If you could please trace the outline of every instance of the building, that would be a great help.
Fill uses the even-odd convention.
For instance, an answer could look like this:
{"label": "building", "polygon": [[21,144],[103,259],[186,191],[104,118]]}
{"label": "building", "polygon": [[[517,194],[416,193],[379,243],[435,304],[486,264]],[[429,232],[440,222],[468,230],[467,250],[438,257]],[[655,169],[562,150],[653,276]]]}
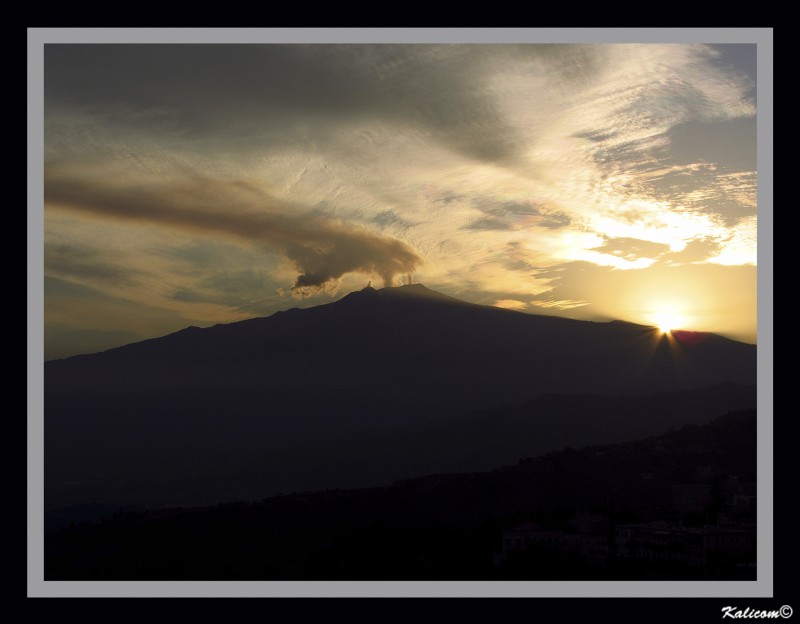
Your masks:
{"label": "building", "polygon": [[752,552],[755,545],[755,526],[732,527],[708,526],[700,528],[686,527],[659,522],[646,524],[632,524],[618,525],[615,530],[615,547],[617,556],[645,559],[651,561],[678,562],[696,566],[704,566],[713,561],[728,560],[745,557]]}
{"label": "building", "polygon": [[603,523],[597,522],[597,517],[593,517],[585,523],[577,523],[592,530],[580,533],[543,529],[538,525],[530,523],[521,524],[503,532],[500,552],[495,552],[494,559],[495,565],[502,565],[513,552],[531,549],[553,553],[576,554],[597,565],[604,565],[609,555],[609,539],[607,531],[597,531],[597,527]]}

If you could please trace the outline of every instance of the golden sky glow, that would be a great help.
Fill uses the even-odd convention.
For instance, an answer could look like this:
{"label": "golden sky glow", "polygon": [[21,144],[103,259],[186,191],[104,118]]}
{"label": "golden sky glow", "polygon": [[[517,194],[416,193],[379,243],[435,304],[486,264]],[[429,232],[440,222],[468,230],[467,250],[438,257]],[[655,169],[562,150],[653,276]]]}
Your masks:
{"label": "golden sky glow", "polygon": [[620,44],[616,45],[47,45],[45,49],[45,358],[99,350],[181,329],[271,314],[279,309],[327,303],[367,284],[398,283],[406,273],[433,289],[474,302],[527,312],[596,320],[613,319],[719,333],[750,342],[756,342],[756,166],[755,45]]}

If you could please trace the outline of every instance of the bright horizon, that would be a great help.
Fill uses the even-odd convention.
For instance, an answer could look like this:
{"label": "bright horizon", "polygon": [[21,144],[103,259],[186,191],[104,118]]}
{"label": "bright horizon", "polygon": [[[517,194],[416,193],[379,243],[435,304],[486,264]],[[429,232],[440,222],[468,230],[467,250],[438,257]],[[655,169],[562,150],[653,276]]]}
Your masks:
{"label": "bright horizon", "polygon": [[753,344],[757,341],[755,44],[431,45],[49,45],[45,46],[45,360],[98,351],[194,326],[210,326],[330,302],[367,285],[399,285],[406,275],[434,290],[475,303],[586,320],[613,320],[715,333]]}

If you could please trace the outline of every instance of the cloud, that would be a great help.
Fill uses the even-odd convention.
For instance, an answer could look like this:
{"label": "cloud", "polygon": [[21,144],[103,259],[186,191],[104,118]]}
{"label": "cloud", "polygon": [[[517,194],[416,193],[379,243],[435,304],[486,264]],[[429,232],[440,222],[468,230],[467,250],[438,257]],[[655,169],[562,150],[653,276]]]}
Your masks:
{"label": "cloud", "polygon": [[61,206],[110,218],[146,221],[211,233],[230,235],[253,242],[269,243],[279,248],[300,272],[293,286],[299,292],[307,294],[325,287],[345,274],[353,272],[378,275],[387,284],[392,284],[395,274],[413,272],[421,261],[420,257],[407,243],[376,234],[363,227],[321,218],[306,219],[302,207],[287,205],[246,183],[217,183],[201,178],[163,186],[117,185],[48,173],[45,182],[45,202],[52,206]]}
{"label": "cloud", "polygon": [[755,171],[743,171],[730,173],[719,176],[718,183],[726,198],[729,198],[746,208],[751,210],[755,210],[757,206],[757,175]]}
{"label": "cloud", "polygon": [[[116,145],[115,157],[158,173],[198,164],[222,178],[246,166],[277,181],[274,196],[311,207],[325,200],[322,219],[361,220],[414,243],[418,251],[429,242],[417,224],[441,234],[431,221],[449,219],[448,211],[427,213],[409,204],[409,194],[424,185],[446,206],[459,198],[482,213],[445,224],[472,232],[498,233],[529,229],[575,229],[612,237],[626,236],[673,244],[676,250],[697,237],[724,237],[710,217],[702,224],[690,193],[719,187],[714,174],[693,169],[705,152],[691,141],[701,128],[715,126],[703,136],[726,136],[726,125],[755,115],[751,80],[716,64],[720,52],[703,45],[351,45],[89,46],[48,46],[46,67],[48,144],[62,152],[82,143],[85,155]],[[686,210],[658,185],[660,177],[686,177]],[[750,123],[741,126],[732,145],[740,151],[748,146]],[[673,143],[693,160],[667,163]],[[320,249],[298,249],[296,257],[316,261]],[[316,282],[320,267],[311,267],[300,282]],[[66,122],[80,112],[84,117],[76,128]],[[496,164],[488,178],[478,165]],[[631,204],[650,204],[647,210],[630,210]],[[581,259],[611,261],[590,253]]]}
{"label": "cloud", "polygon": [[[558,63],[559,55],[543,47],[444,45],[272,45],[126,45],[104,46],[101,54],[94,45],[47,46],[45,64],[46,97],[51,107],[83,106],[101,113],[115,123],[136,127],[151,125],[156,118],[169,136],[192,134],[225,141],[238,141],[247,136],[269,137],[272,146],[290,145],[304,127],[314,127],[315,141],[325,141],[325,126],[366,118],[378,118],[414,128],[462,154],[478,160],[501,160],[514,154],[517,148],[515,128],[498,108],[486,84],[487,69],[504,63],[510,56],[546,58],[548,63]],[[560,54],[571,57],[576,51],[564,46]]]}
{"label": "cloud", "polygon": [[119,286],[131,286],[135,284],[141,273],[138,269],[120,264],[109,257],[109,253],[96,248],[80,247],[68,244],[50,244],[45,246],[44,266],[46,275],[106,286],[112,285]]}
{"label": "cloud", "polygon": [[[734,178],[729,168],[749,164],[755,160],[753,84],[746,76],[722,69],[715,61],[719,53],[706,45],[619,45],[597,47],[597,54],[605,58],[594,80],[583,82],[579,88],[560,93],[561,109],[555,112],[538,106],[531,108],[550,122],[540,126],[530,149],[528,167],[540,197],[559,207],[577,229],[611,238],[627,237],[666,244],[676,252],[695,239],[721,240],[729,236],[722,216],[736,209],[738,218],[755,209],[755,192],[747,174]],[[625,263],[584,248],[561,256],[621,268],[643,268],[647,262]],[[706,141],[732,134],[719,148],[707,149]],[[715,203],[698,203],[713,192]],[[520,101],[519,115],[526,115]]]}
{"label": "cloud", "polygon": [[503,300],[498,300],[493,303],[494,306],[506,309],[518,310],[522,310],[528,307],[528,304],[522,301],[513,299],[501,299]]}
{"label": "cloud", "polygon": [[[719,50],[703,45],[309,45],[142,46],[50,45],[45,50],[45,156],[48,271],[213,322],[234,321],[233,310],[271,311],[292,302],[273,299],[281,286],[305,306],[380,278],[390,284],[398,275],[414,271],[416,280],[483,304],[547,296],[556,302],[592,302],[578,311],[588,318],[596,301],[611,296],[584,283],[584,291],[552,292],[559,276],[580,281],[577,268],[588,262],[633,290],[635,279],[645,283],[665,265],[690,264],[707,276],[710,263],[755,263],[755,100],[752,80],[722,61]],[[246,270],[265,277],[236,289]],[[65,240],[74,249],[68,254],[54,251]],[[95,257],[81,257],[80,250],[98,249]],[[754,60],[753,45],[738,50]]]}
{"label": "cloud", "polygon": [[471,199],[470,205],[478,209],[484,216],[465,225],[462,229],[481,230],[517,230],[538,227],[557,229],[570,225],[571,219],[567,214],[544,203],[531,200],[504,200],[487,196],[483,196]]}
{"label": "cloud", "polygon": [[537,222],[538,226],[550,229],[559,229],[567,226],[571,224],[571,218],[563,212],[558,211],[545,215],[543,219]]}
{"label": "cloud", "polygon": [[269,257],[261,249],[253,250],[248,247],[243,247],[234,241],[199,240],[195,238],[186,243],[169,246],[166,250],[157,252],[167,260],[178,260],[181,265],[178,270],[183,275],[200,276],[203,280],[210,279],[212,275],[228,267],[238,267],[268,264],[271,271],[277,262]]}
{"label": "cloud", "polygon": [[757,265],[757,223],[756,216],[743,218],[732,230],[729,238],[722,243],[718,253],[708,258],[705,262],[729,266],[742,265]]}
{"label": "cloud", "polygon": [[545,301],[533,300],[529,304],[544,308],[571,309],[588,305],[590,303],[585,301],[561,300],[555,300]]}
{"label": "cloud", "polygon": [[597,248],[597,252],[608,253],[630,260],[634,260],[640,257],[656,258],[669,250],[669,246],[663,243],[656,243],[649,241],[630,238],[611,238],[602,246]]}
{"label": "cloud", "polygon": [[264,295],[270,292],[273,283],[266,272],[249,269],[239,269],[237,270],[216,270],[199,280],[191,287],[181,287],[171,293],[170,297],[177,301],[189,303],[210,303],[227,306],[237,310],[250,309],[254,307],[264,307]]}
{"label": "cloud", "polygon": [[412,225],[398,215],[394,210],[386,210],[381,212],[372,218],[372,222],[384,228],[392,227],[396,227],[406,229]]}
{"label": "cloud", "polygon": [[488,217],[479,219],[465,226],[466,229],[483,230],[508,230],[512,229],[510,224],[501,219]]}
{"label": "cloud", "polygon": [[608,254],[592,250],[578,250],[571,254],[571,259],[589,262],[598,266],[611,267],[615,269],[628,270],[644,269],[650,267],[655,261],[655,259],[640,257],[632,259],[623,258],[613,254]]}
{"label": "cloud", "polygon": [[664,254],[659,260],[660,265],[661,263],[672,266],[689,263],[700,263],[717,254],[720,247],[719,243],[709,240],[696,240],[688,243],[684,249],[678,252]]}

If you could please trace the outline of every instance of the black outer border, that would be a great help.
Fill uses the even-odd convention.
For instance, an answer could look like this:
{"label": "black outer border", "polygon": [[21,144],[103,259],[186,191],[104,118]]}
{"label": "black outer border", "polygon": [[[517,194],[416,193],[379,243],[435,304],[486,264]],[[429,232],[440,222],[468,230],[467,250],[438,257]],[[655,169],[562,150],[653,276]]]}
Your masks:
{"label": "black outer border", "polygon": [[[26,593],[26,496],[25,457],[26,421],[20,403],[7,397],[0,424],[2,448],[0,478],[0,571],[0,623],[49,623],[217,622],[221,623],[282,622],[413,623],[422,622],[507,624],[537,622],[612,622],[621,624],[722,622],[721,607],[728,605],[770,611],[789,604],[795,613],[783,622],[800,621],[800,532],[798,518],[800,491],[800,423],[795,402],[775,401],[774,436],[774,593],[772,598],[749,598],[740,595],[721,598],[164,598],[27,598]],[[780,237],[798,232],[796,194],[787,202],[787,181],[797,180],[797,104],[790,91],[796,86],[800,16],[791,2],[761,2],[736,5],[725,2],[673,2],[669,4],[620,2],[519,4],[496,2],[486,5],[442,2],[421,4],[378,2],[364,4],[333,2],[327,4],[250,2],[58,2],[7,0],[1,6],[2,39],[4,136],[27,142],[26,125],[19,120],[26,118],[27,108],[19,94],[26,92],[26,72],[24,63],[27,27],[470,27],[663,28],[667,27],[772,28],[774,37],[775,127],[774,196],[781,227],[774,232],[774,249],[794,251],[792,243],[777,245]],[[7,177],[15,191],[22,190],[24,149],[5,151],[4,166],[20,168],[18,175]],[[776,393],[797,384],[797,369],[784,357],[774,383]],[[25,335],[8,322],[11,297],[4,297],[3,344]],[[797,285],[797,257],[776,256],[776,268],[791,267],[788,283]],[[794,320],[783,315],[781,339],[797,346]],[[3,263],[3,271],[19,267],[19,248],[6,242],[3,250],[15,254]],[[7,201],[5,215],[22,216],[19,203]],[[15,359],[3,372],[24,370]],[[27,288],[16,288],[17,300],[26,296]],[[776,353],[787,352],[786,342],[777,345]],[[14,196],[25,202],[24,191]],[[21,391],[26,383],[17,383],[15,389]]]}

